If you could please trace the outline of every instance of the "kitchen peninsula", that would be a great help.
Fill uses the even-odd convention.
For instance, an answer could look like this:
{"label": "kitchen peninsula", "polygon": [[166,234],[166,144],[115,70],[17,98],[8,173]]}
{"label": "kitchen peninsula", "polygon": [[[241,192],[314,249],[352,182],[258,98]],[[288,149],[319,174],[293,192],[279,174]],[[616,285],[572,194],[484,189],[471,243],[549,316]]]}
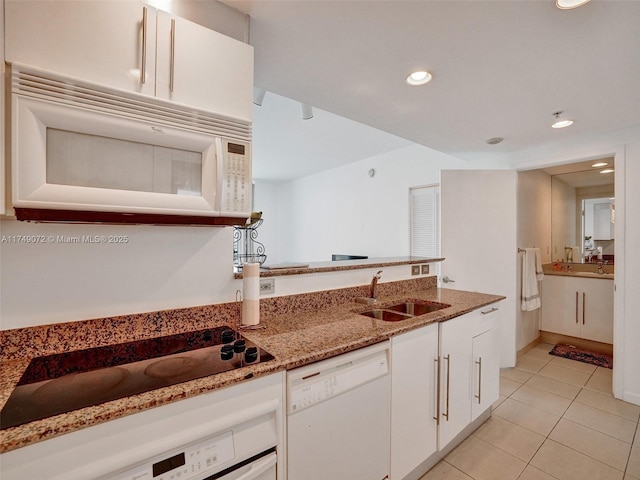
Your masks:
{"label": "kitchen peninsula", "polygon": [[[442,262],[445,258],[429,258],[423,257],[410,256],[406,257],[393,257],[362,259],[344,260],[324,262],[298,263],[289,263],[274,265],[265,264],[261,269],[260,274],[261,277],[269,277],[331,272],[354,270],[369,268],[379,268],[406,265],[418,265],[438,262]],[[236,279],[242,278],[242,272],[234,274]]]}
{"label": "kitchen peninsula", "polygon": [[[274,372],[290,369],[383,341],[392,337],[435,322],[441,322],[504,299],[500,296],[436,288],[436,277],[422,277],[414,279],[379,284],[380,306],[407,298],[445,303],[451,307],[399,322],[386,322],[359,315],[367,306],[354,302],[356,297],[367,296],[368,285],[261,300],[262,329],[242,332],[248,339],[270,352],[275,358],[269,361],[100,404],[0,431],[0,450],[5,452],[154,407],[167,404]],[[3,379],[0,402],[4,405],[33,357],[167,335],[223,325],[234,327],[238,320],[240,306],[237,302],[182,309],[8,330],[1,333]]]}

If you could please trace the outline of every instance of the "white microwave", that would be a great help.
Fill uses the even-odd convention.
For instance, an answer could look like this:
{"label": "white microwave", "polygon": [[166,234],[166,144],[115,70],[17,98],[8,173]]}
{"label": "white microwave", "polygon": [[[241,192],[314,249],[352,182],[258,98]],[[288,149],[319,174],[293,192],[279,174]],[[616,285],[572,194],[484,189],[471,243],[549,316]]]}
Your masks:
{"label": "white microwave", "polygon": [[242,224],[251,212],[252,198],[251,149],[251,124],[155,98],[105,87],[15,64],[11,68],[11,162],[10,202],[18,220],[219,225]]}

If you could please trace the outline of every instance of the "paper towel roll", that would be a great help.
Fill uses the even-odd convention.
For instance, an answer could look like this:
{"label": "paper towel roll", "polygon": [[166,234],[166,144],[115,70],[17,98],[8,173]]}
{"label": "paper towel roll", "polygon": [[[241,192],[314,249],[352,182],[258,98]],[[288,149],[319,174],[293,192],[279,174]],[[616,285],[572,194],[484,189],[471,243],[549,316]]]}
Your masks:
{"label": "paper towel roll", "polygon": [[247,326],[253,326],[258,325],[260,321],[259,302],[259,278],[260,263],[248,263],[243,265],[243,295],[242,318],[242,325]]}

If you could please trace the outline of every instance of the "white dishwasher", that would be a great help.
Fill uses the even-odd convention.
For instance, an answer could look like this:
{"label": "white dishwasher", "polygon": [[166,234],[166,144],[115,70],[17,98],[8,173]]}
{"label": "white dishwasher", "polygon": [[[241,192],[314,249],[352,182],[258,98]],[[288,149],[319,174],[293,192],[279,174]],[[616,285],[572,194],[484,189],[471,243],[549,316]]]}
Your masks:
{"label": "white dishwasher", "polygon": [[287,452],[288,480],[382,480],[388,478],[390,450],[390,404],[389,341],[381,343],[290,371],[287,375]]}

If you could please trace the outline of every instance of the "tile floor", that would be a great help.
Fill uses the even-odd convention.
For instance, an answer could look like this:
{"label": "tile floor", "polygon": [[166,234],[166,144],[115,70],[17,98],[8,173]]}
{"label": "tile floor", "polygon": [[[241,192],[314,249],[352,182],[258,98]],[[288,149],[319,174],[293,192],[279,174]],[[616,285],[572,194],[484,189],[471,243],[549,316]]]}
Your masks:
{"label": "tile floor", "polygon": [[521,358],[516,367],[501,370],[500,398],[493,406],[492,417],[419,480],[640,480],[640,407],[613,398],[611,392],[612,370],[549,355],[552,344],[539,344]]}

